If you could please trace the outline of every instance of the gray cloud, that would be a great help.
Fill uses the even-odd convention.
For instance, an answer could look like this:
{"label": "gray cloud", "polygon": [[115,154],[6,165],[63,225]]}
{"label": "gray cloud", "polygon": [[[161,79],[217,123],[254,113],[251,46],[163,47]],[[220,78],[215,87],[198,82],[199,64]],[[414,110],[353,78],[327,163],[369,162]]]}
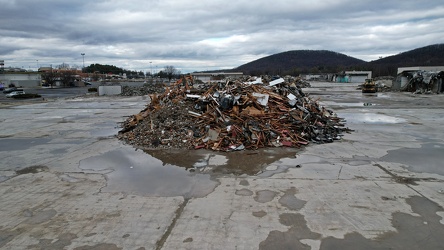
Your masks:
{"label": "gray cloud", "polygon": [[174,65],[184,72],[235,67],[267,55],[295,49],[325,49],[347,54],[367,61],[432,44],[444,42],[444,7],[440,1],[376,1],[327,0],[295,1],[277,0],[272,2],[263,0],[251,1],[210,1],[200,2],[185,0],[136,0],[128,1],[106,0],[91,1],[25,0],[0,0],[0,59],[5,60],[6,66],[34,67],[37,59],[41,65],[68,63],[82,65],[81,53],[85,53],[85,64],[96,63],[110,64],[134,70],[148,70],[150,65],[159,69],[167,65]]}

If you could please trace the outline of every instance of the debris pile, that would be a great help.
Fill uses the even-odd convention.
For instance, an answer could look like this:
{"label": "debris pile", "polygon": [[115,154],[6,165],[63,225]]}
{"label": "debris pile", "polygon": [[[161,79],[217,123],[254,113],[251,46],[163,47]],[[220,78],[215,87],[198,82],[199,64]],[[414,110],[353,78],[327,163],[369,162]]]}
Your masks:
{"label": "debris pile", "polygon": [[163,84],[143,84],[145,85],[139,87],[129,86],[123,86],[121,95],[124,96],[140,96],[157,93],[163,93],[165,89]]}
{"label": "debris pile", "polygon": [[[419,70],[417,71],[404,71],[399,74],[396,80],[398,82],[401,91],[405,91],[412,92],[417,94],[421,94],[423,93],[427,94],[436,93],[440,93],[444,92],[444,71],[429,71]],[[406,79],[404,82],[402,78]]]}
{"label": "debris pile", "polygon": [[179,148],[198,149],[202,148],[220,151],[228,151],[269,147],[299,147],[310,142],[323,143],[332,142],[341,138],[341,133],[348,130],[344,127],[343,120],[337,117],[335,113],[321,106],[314,100],[305,95],[295,81],[289,82],[281,78],[268,82],[259,78],[253,81],[229,80],[203,88],[193,87],[193,82],[184,78],[167,88],[163,94],[150,94],[151,101],[147,107],[138,114],[130,116],[122,125],[122,130],[118,133],[118,138],[130,144],[145,148]]}
{"label": "debris pile", "polygon": [[377,90],[379,92],[388,92],[392,90],[392,85],[395,78],[392,76],[381,76],[379,77],[375,77],[374,80],[376,84]]}

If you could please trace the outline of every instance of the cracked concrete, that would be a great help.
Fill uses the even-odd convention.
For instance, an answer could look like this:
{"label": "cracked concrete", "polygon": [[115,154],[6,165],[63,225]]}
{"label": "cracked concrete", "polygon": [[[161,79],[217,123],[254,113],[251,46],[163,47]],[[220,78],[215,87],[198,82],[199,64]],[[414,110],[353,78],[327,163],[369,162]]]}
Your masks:
{"label": "cracked concrete", "polygon": [[[347,120],[347,126],[356,131],[345,135],[342,141],[329,144],[311,145],[303,150],[277,149],[238,152],[233,154],[203,151],[141,151],[122,144],[112,136],[118,131],[117,125],[128,115],[139,112],[145,105],[146,97],[107,97],[79,98],[11,107],[1,109],[0,144],[0,249],[300,249],[368,249],[381,248],[404,249],[441,249],[444,244],[441,237],[444,233],[444,179],[441,164],[444,160],[441,150],[444,144],[444,136],[442,132],[444,100],[441,95],[414,95],[407,93],[379,93],[375,95],[362,95],[353,84],[322,83],[314,82],[314,88],[306,89]],[[366,106],[361,103],[373,103]]]}

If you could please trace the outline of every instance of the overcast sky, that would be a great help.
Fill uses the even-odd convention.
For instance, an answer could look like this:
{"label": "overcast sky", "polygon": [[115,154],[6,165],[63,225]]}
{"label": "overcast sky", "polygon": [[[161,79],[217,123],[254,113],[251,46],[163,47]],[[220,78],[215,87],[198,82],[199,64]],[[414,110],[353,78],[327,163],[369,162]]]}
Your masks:
{"label": "overcast sky", "polygon": [[161,70],[165,65],[173,65],[184,73],[196,71],[233,68],[262,57],[285,51],[306,49],[313,50],[330,50],[368,61],[433,44],[444,43],[444,2],[440,0],[357,0],[267,0],[224,0],[93,0],[0,0],[0,60],[5,60],[5,67],[21,67],[34,70],[39,66],[59,65],[63,63],[79,67],[83,66],[83,52],[85,66],[95,63],[114,65],[126,69],[148,72]]}

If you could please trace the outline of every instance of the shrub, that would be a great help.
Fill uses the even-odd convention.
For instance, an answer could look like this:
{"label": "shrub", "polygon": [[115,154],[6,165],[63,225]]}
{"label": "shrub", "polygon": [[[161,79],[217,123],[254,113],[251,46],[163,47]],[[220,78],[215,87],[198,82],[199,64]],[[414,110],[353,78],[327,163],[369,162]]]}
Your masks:
{"label": "shrub", "polygon": [[27,94],[15,95],[17,96],[12,96],[12,98],[17,99],[26,99],[35,98],[39,98],[42,96],[38,94],[26,93]]}

